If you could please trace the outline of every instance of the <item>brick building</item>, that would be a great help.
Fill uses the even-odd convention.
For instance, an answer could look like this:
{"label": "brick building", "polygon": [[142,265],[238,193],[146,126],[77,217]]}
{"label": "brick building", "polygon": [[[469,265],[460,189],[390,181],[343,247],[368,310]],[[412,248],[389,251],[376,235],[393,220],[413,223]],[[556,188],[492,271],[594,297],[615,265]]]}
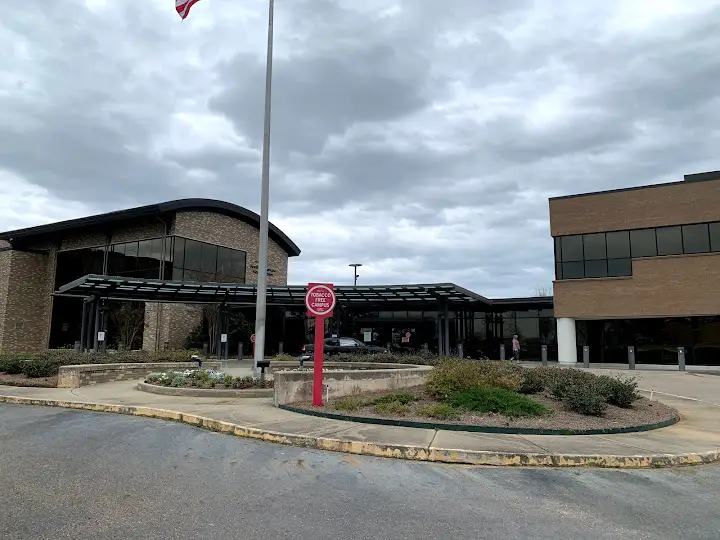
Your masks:
{"label": "brick building", "polygon": [[[73,345],[79,338],[81,299],[52,295],[60,286],[88,274],[114,275],[131,278],[202,282],[256,283],[259,242],[259,216],[248,210],[226,202],[202,199],[186,199],[7,232],[0,234],[0,351],[32,351]],[[186,337],[202,318],[198,305],[146,303],[142,347],[151,350],[161,346],[182,347]],[[300,250],[283,232],[271,224],[269,233],[268,284],[285,285],[287,281],[288,258],[299,255]]]}
{"label": "brick building", "polygon": [[720,201],[720,172],[686,175],[684,181],[556,198],[550,200],[550,226],[555,245],[556,279],[554,283],[554,310],[557,321],[558,360],[563,363],[575,363],[584,346],[589,346],[591,362],[628,362],[627,346],[634,346],[637,363],[677,364],[679,346],[684,348],[688,363],[720,365]]}

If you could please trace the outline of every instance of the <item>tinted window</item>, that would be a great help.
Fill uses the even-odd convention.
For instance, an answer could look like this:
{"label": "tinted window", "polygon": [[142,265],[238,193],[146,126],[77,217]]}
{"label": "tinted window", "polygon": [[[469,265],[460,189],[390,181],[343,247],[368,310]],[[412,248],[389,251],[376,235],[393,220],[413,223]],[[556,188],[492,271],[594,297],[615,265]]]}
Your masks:
{"label": "tinted window", "polygon": [[235,277],[245,279],[246,263],[246,253],[239,251],[233,251],[232,256],[232,275]]}
{"label": "tinted window", "polygon": [[631,251],[632,257],[642,257],[657,256],[657,250],[655,234],[655,229],[645,229],[643,230],[634,230],[630,231]]}
{"label": "tinted window", "polygon": [[555,239],[554,237],[555,251],[555,259],[556,261],[560,261],[562,260],[561,239],[560,237],[556,237]]}
{"label": "tinted window", "polygon": [[191,240],[186,240],[185,245],[185,258],[184,269],[201,271],[202,250],[201,243]]}
{"label": "tinted window", "polygon": [[632,268],[631,259],[627,258],[622,259],[608,259],[608,276],[612,277],[627,276],[632,275]]}
{"label": "tinted window", "polygon": [[136,242],[132,242],[130,243],[126,243],[125,246],[125,255],[126,257],[130,257],[137,258],[138,254],[138,243]]}
{"label": "tinted window", "polygon": [[698,224],[696,225],[690,225],[682,226],[682,235],[683,249],[684,253],[705,253],[710,251],[710,245],[708,225],[706,224]]}
{"label": "tinted window", "polygon": [[607,260],[590,260],[585,262],[585,277],[590,278],[607,277]]}
{"label": "tinted window", "polygon": [[151,257],[156,260],[159,261],[163,260],[163,240],[160,238],[151,241]]}
{"label": "tinted window", "polygon": [[610,232],[606,234],[607,252],[607,258],[625,258],[630,257],[630,236],[629,231],[621,231],[617,232]]}
{"label": "tinted window", "polygon": [[183,279],[183,268],[173,267],[172,274],[172,280],[177,281],[182,281]]}
{"label": "tinted window", "polygon": [[582,235],[577,235],[575,236],[568,236],[562,237],[562,262],[577,261],[581,261],[583,258],[583,254]]}
{"label": "tinted window", "polygon": [[664,227],[656,229],[657,239],[657,254],[661,256],[664,255],[669,255],[682,254],[683,252],[681,227]]}
{"label": "tinted window", "polygon": [[709,224],[711,247],[712,251],[720,251],[720,222],[719,222]]}
{"label": "tinted window", "polygon": [[174,240],[173,261],[174,266],[181,268],[184,267],[184,257],[185,243],[185,239],[176,237]]}
{"label": "tinted window", "polygon": [[576,279],[584,277],[584,264],[581,260],[580,262],[576,262],[562,263],[562,279]]}
{"label": "tinted window", "polygon": [[221,282],[223,280],[219,278],[227,278],[232,276],[232,257],[233,253],[231,249],[220,247],[218,248],[217,263],[217,271],[218,278]]}
{"label": "tinted window", "polygon": [[[152,254],[152,241],[149,240],[139,241],[138,250],[138,257],[142,259],[150,259]],[[147,261],[144,261],[143,264],[147,264]]]}
{"label": "tinted window", "polygon": [[583,235],[584,251],[584,256],[585,260],[597,260],[606,258],[605,232],[593,234]]}
{"label": "tinted window", "polygon": [[216,274],[216,267],[218,250],[218,246],[205,243],[201,243],[201,271]]}
{"label": "tinted window", "polygon": [[556,263],[556,279],[561,280],[559,279],[563,279],[562,268],[562,264],[560,263]]}

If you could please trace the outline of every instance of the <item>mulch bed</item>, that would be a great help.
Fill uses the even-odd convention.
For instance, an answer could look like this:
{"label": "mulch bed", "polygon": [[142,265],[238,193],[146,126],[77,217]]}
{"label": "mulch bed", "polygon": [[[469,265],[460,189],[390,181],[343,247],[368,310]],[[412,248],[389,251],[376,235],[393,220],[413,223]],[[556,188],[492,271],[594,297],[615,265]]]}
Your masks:
{"label": "mulch bed", "polygon": [[[468,412],[460,414],[459,420],[443,420],[419,415],[416,411],[421,407],[438,403],[425,395],[422,387],[401,390],[415,395],[420,399],[410,405],[410,411],[403,415],[376,414],[373,404],[349,411],[334,409],[333,403],[346,398],[331,399],[324,407],[313,406],[311,402],[292,404],[293,407],[320,412],[346,415],[348,418],[357,417],[378,418],[430,423],[511,428],[523,428],[557,430],[571,430],[617,429],[652,424],[676,418],[679,414],[676,410],[657,401],[650,401],[644,397],[636,401],[632,408],[626,409],[609,405],[603,417],[587,416],[565,410],[562,403],[544,394],[529,395],[529,397],[549,408],[552,412],[547,416],[520,418],[513,418],[493,413],[483,414]],[[357,396],[369,401],[398,391],[388,391]]]}
{"label": "mulch bed", "polygon": [[53,388],[57,387],[57,376],[38,378],[29,378],[23,374],[12,375],[4,373],[0,373],[0,385],[32,387],[42,387]]}

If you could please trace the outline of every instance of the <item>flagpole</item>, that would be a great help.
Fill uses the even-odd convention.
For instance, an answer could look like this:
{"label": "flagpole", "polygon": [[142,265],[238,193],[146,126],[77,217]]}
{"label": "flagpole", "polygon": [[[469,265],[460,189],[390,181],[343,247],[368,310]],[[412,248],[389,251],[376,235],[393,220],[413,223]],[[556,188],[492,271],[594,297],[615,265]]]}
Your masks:
{"label": "flagpole", "polygon": [[260,211],[260,233],[256,306],[255,341],[253,371],[257,375],[257,365],[264,357],[265,348],[267,281],[269,213],[269,180],[270,158],[271,106],[272,74],[273,44],[274,0],[269,0],[268,36],[265,91],[264,132],[262,154],[261,200]]}

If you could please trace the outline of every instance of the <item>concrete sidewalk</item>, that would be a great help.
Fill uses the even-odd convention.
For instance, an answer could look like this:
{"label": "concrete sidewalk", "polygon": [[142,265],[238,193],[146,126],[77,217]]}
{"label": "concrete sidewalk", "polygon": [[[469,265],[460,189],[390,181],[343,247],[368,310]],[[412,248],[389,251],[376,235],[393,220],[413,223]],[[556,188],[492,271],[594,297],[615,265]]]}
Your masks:
{"label": "concrete sidewalk", "polygon": [[[681,413],[681,421],[673,426],[647,432],[612,435],[558,436],[488,434],[374,425],[320,418],[284,411],[273,406],[271,399],[189,398],[148,394],[135,389],[137,382],[125,381],[71,389],[0,387],[0,401],[18,402],[12,398],[59,401],[72,403],[33,403],[170,418],[258,439],[357,453],[470,464],[641,467],[702,463],[720,459],[720,405],[718,398],[720,377],[685,373],[641,372],[641,387],[678,396],[683,392],[695,401],[655,393],[657,399],[675,408]],[[174,411],[175,415],[152,413],[157,410]],[[147,409],[142,411],[126,410],[127,406]],[[105,408],[85,406],[91,404],[109,405]]]}

